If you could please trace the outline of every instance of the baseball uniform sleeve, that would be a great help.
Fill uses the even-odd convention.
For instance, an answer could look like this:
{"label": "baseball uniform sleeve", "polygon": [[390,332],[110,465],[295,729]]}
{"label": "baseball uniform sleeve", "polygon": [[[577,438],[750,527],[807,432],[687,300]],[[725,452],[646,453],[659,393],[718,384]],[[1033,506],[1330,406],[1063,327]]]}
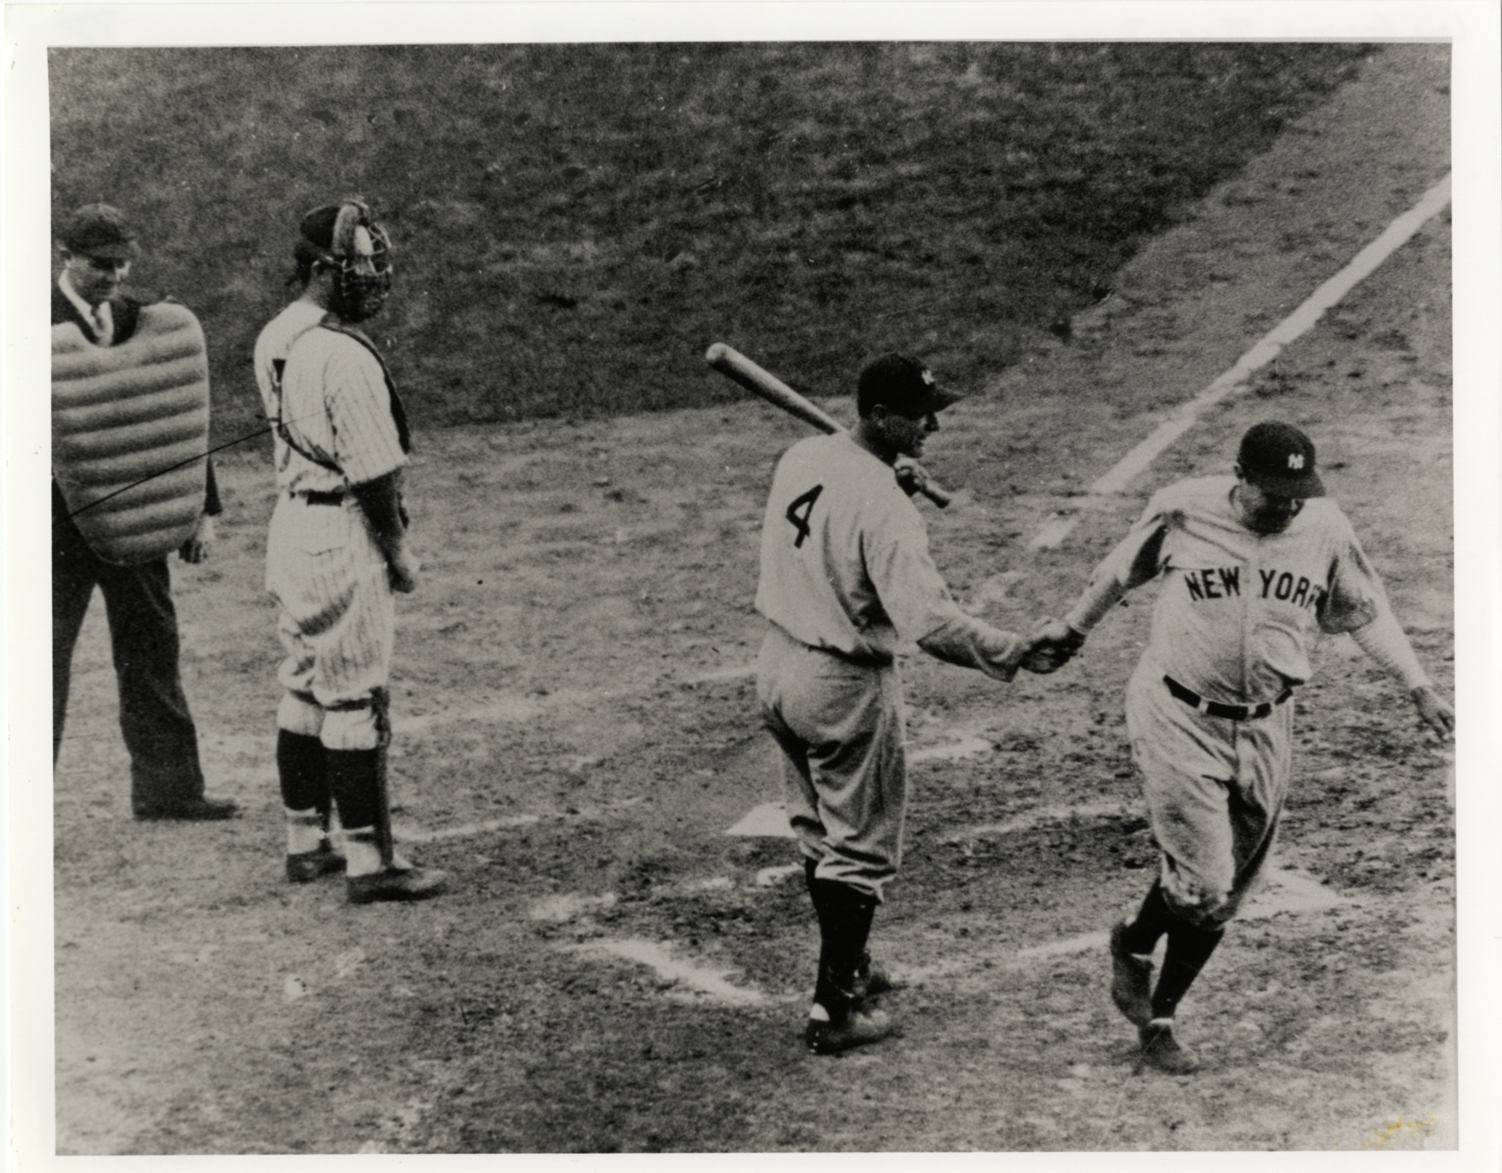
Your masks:
{"label": "baseball uniform sleeve", "polygon": [[1390,611],[1380,577],[1370,563],[1344,514],[1336,513],[1334,548],[1327,592],[1316,609],[1320,630],[1328,634],[1354,631],[1371,623],[1382,613]]}
{"label": "baseball uniform sleeve", "polygon": [[1351,634],[1355,642],[1391,675],[1399,680],[1409,691],[1430,684],[1430,680],[1420,664],[1404,631],[1391,611],[1384,608],[1381,614],[1369,624],[1352,630]]}
{"label": "baseball uniform sleeve", "polygon": [[1021,636],[994,628],[980,620],[962,613],[919,641],[923,650],[946,662],[979,670],[996,679],[1011,681],[1015,676],[1028,645]]}
{"label": "baseball uniform sleeve", "polygon": [[867,526],[866,568],[881,604],[901,639],[915,643],[963,615],[931,558],[921,517],[899,489],[891,495],[896,502],[884,524]]}
{"label": "baseball uniform sleeve", "polygon": [[327,376],[327,409],[334,438],[336,462],[351,484],[363,484],[390,473],[407,462],[392,413],[390,394],[380,364],[358,341],[336,335]]}
{"label": "baseball uniform sleeve", "polygon": [[1065,622],[1078,633],[1089,633],[1119,600],[1131,590],[1153,580],[1160,571],[1163,544],[1172,519],[1160,496],[1154,496],[1141,517],[1129,532],[1095,569],[1084,591],[1065,617]]}

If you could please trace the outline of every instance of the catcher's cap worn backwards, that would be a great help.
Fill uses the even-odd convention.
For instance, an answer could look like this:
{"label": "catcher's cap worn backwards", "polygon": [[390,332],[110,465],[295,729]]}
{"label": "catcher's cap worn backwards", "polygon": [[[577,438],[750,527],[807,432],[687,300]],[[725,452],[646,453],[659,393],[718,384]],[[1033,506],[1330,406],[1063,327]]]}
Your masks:
{"label": "catcher's cap worn backwards", "polygon": [[1246,432],[1240,444],[1238,463],[1245,479],[1264,491],[1277,496],[1302,499],[1322,497],[1326,493],[1316,470],[1315,448],[1309,437],[1295,426],[1277,421],[1267,421],[1255,425]]}
{"label": "catcher's cap worn backwards", "polygon": [[916,418],[939,412],[959,401],[960,395],[940,388],[925,365],[918,358],[890,352],[868,364],[859,376],[857,392],[858,412],[864,416],[872,406],[880,404],[899,415]]}
{"label": "catcher's cap worn backwards", "polygon": [[58,242],[70,252],[78,255],[118,261],[135,260],[141,254],[136,233],[119,210],[107,204],[95,203],[82,206],[70,214],[58,235]]}

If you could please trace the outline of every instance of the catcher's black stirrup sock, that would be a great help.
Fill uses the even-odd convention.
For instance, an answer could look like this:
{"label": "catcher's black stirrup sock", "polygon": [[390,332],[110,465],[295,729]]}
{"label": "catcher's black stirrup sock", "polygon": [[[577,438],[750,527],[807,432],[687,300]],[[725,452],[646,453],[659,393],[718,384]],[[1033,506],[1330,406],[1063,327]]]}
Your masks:
{"label": "catcher's black stirrup sock", "polygon": [[1173,926],[1168,933],[1168,940],[1160,976],[1151,1000],[1153,1018],[1172,1018],[1179,1003],[1198,976],[1224,935],[1224,928],[1202,929],[1180,923]]}
{"label": "catcher's black stirrup sock", "polygon": [[821,949],[814,1001],[828,1011],[832,1021],[840,1022],[854,1005],[853,989],[855,976],[866,948],[877,902],[875,898],[846,884],[835,881],[816,880],[811,888],[819,918],[821,934]]}
{"label": "catcher's black stirrup sock", "polygon": [[1162,892],[1161,879],[1157,878],[1144,899],[1139,910],[1127,925],[1122,940],[1129,952],[1144,956],[1153,953],[1159,939],[1180,923],[1168,906]]}
{"label": "catcher's black stirrup sock", "polygon": [[817,917],[821,911],[822,895],[816,876],[818,861],[811,859],[805,858],[804,863],[805,882]]}
{"label": "catcher's black stirrup sock", "polygon": [[364,750],[326,750],[328,782],[342,825],[345,829],[366,828],[378,825],[380,803],[378,770],[380,749]]}
{"label": "catcher's black stirrup sock", "polygon": [[318,737],[278,729],[276,759],[283,805],[289,811],[305,811],[315,809],[326,818],[330,800],[324,746]]}

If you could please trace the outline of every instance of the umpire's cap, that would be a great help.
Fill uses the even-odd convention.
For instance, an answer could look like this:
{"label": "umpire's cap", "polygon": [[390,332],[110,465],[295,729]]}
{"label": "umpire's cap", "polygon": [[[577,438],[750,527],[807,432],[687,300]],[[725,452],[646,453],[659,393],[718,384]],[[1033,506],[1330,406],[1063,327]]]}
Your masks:
{"label": "umpire's cap", "polygon": [[103,202],[81,206],[71,213],[58,234],[58,242],[72,254],[118,261],[129,261],[139,257],[140,251],[136,233],[119,210]]}
{"label": "umpire's cap", "polygon": [[1242,438],[1238,458],[1241,474],[1248,481],[1268,493],[1283,497],[1305,499],[1325,496],[1325,490],[1316,471],[1315,447],[1309,437],[1297,427],[1280,421],[1266,421],[1252,426]]}
{"label": "umpire's cap", "polygon": [[925,365],[918,358],[891,352],[875,360],[866,366],[859,376],[857,391],[858,414],[865,416],[873,405],[882,404],[893,412],[907,417],[916,418],[940,411],[959,401],[962,396],[940,388]]}

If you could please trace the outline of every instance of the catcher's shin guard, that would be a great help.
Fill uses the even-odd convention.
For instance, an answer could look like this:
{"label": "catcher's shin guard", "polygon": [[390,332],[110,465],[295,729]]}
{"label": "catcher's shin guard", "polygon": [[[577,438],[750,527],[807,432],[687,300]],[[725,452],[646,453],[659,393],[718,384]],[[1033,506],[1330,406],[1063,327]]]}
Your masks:
{"label": "catcher's shin guard", "polygon": [[374,825],[383,868],[391,867],[395,859],[395,847],[391,821],[387,763],[391,732],[389,709],[389,689],[380,686],[373,691],[372,703],[379,739],[375,754],[376,819]]}

